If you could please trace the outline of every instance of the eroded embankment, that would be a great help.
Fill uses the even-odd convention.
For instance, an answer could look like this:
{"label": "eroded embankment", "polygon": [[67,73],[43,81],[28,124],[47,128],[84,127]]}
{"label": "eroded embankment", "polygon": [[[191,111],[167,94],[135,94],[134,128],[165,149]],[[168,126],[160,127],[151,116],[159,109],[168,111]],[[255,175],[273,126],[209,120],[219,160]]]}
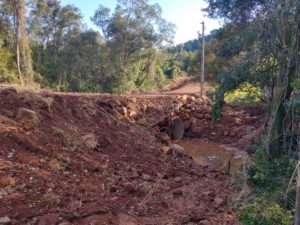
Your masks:
{"label": "eroded embankment", "polygon": [[[28,92],[16,93],[14,89],[4,89],[0,94],[0,219],[8,220],[7,224],[38,224],[42,225],[67,224],[133,224],[175,224],[238,224],[237,217],[228,207],[228,203],[234,192],[228,174],[210,167],[198,165],[187,155],[175,146],[166,148],[166,144],[171,144],[169,139],[156,127],[149,129],[149,125],[156,123],[158,118],[162,118],[180,102],[186,104],[174,114],[185,114],[185,119],[187,134],[226,143],[230,140],[237,140],[248,132],[244,125],[247,115],[238,115],[241,121],[228,114],[224,120],[228,130],[223,128],[222,122],[212,123],[209,116],[209,101],[194,97],[190,98],[160,97],[149,98],[91,95],[75,95],[43,93],[35,94]],[[254,120],[250,114],[251,127],[257,130]]]}

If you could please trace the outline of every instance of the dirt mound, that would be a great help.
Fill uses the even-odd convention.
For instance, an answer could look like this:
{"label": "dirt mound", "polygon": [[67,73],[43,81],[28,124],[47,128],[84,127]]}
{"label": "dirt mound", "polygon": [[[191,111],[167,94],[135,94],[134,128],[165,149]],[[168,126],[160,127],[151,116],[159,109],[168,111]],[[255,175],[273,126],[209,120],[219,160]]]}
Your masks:
{"label": "dirt mound", "polygon": [[97,102],[102,106],[107,108],[110,113],[114,113],[120,120],[143,126],[149,129],[156,129],[157,134],[162,143],[170,144],[170,138],[166,137],[171,135],[172,123],[176,117],[181,118],[184,122],[185,137],[190,138],[199,138],[211,141],[215,143],[229,145],[232,147],[243,148],[250,144],[261,132],[261,125],[264,119],[262,116],[264,112],[263,106],[233,107],[226,106],[221,121],[213,121],[211,116],[212,112],[212,103],[206,98],[201,98],[199,94],[192,94],[190,95],[167,96],[149,97],[126,97],[126,96],[115,98],[108,97],[104,102]]}
{"label": "dirt mound", "polygon": [[[205,137],[204,129],[198,133],[192,130],[202,126],[209,130],[207,138],[215,139],[209,133],[218,131],[218,123],[211,122],[209,116],[209,102],[194,95],[192,99],[169,97],[137,98],[123,96],[71,95],[20,93],[6,91],[0,95],[0,167],[1,171],[0,186],[0,217],[8,217],[12,224],[62,224],[117,224],[121,225],[170,224],[174,225],[189,224],[239,224],[235,215],[228,207],[228,203],[234,190],[231,185],[229,176],[213,168],[195,164],[191,157],[180,151],[163,152],[164,145],[158,136],[162,135],[159,125],[152,129],[148,127],[169,114],[176,105],[184,103],[184,107],[170,113],[179,116],[188,112],[190,123],[196,118],[193,125],[186,131]],[[18,113],[20,109],[33,113],[38,118],[28,126],[18,121]],[[200,113],[199,108],[192,109],[196,106],[204,109]],[[228,119],[228,124],[236,121]],[[195,117],[200,114],[202,119]]]}

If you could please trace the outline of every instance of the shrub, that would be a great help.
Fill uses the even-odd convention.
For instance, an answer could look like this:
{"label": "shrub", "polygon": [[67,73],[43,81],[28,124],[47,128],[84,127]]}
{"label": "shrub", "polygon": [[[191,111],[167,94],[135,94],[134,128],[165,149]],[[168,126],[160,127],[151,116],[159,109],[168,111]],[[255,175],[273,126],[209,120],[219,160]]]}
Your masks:
{"label": "shrub", "polygon": [[252,85],[248,83],[246,83],[239,87],[239,88],[229,92],[225,94],[225,102],[232,105],[245,104],[250,104],[255,103],[260,101],[261,97],[261,91],[259,88]]}
{"label": "shrub", "polygon": [[[243,206],[238,209],[238,214],[242,223],[246,225],[287,225],[292,223],[292,210],[294,209],[295,205],[294,206],[296,192],[295,191],[295,183],[292,183],[286,196],[289,182],[296,167],[297,159],[287,154],[283,154],[279,157],[275,159],[270,159],[262,144],[256,143],[256,148],[255,154],[252,157],[252,161],[248,173],[250,183],[253,189],[253,194],[255,197],[253,201],[244,203]],[[253,145],[251,149],[255,148]]]}
{"label": "shrub", "polygon": [[238,213],[239,216],[241,221],[244,225],[287,225],[291,224],[292,220],[292,216],[291,212],[286,210],[275,203],[269,202],[266,203],[265,199],[256,198],[253,203],[247,204],[241,207]]}

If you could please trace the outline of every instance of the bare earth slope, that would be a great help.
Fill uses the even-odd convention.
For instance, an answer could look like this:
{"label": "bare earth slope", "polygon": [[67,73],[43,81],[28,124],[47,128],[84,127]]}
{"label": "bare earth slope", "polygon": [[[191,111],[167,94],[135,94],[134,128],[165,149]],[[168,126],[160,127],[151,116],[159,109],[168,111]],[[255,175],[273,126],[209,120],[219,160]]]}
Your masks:
{"label": "bare earth slope", "polygon": [[[236,216],[228,206],[231,196],[235,191],[230,183],[230,177],[223,172],[211,167],[198,165],[186,154],[178,149],[170,148],[166,151],[165,142],[157,128],[148,129],[148,125],[155,122],[181,101],[189,101],[171,97],[162,97],[142,98],[100,95],[75,95],[47,93],[37,94],[28,92],[16,93],[14,89],[5,89],[0,92],[0,222],[4,217],[11,221],[6,224],[37,224],[41,225],[94,224],[144,225],[219,224],[239,224]],[[190,118],[194,114],[199,116],[189,128],[187,134],[226,141],[226,137],[230,137],[230,131],[221,130],[222,124],[212,124],[209,118],[209,103],[205,100],[193,97],[192,102],[186,105],[185,111],[178,111],[177,114],[186,113],[187,108],[194,104],[196,108],[188,113]],[[228,115],[225,119],[241,136],[246,135],[236,129],[246,129],[233,116]],[[253,129],[258,128],[251,121]]]}

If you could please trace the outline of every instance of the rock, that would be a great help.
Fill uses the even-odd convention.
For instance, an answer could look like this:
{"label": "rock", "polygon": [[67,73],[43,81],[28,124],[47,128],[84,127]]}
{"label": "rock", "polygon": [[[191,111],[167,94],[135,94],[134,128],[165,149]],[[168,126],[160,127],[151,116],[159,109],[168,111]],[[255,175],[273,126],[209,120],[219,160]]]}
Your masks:
{"label": "rock", "polygon": [[163,148],[161,149],[164,154],[171,154],[173,152],[172,148],[168,146],[163,146],[165,147],[161,147]]}
{"label": "rock", "polygon": [[231,137],[235,137],[236,136],[236,132],[230,132],[229,135]]}
{"label": "rock", "polygon": [[137,115],[137,112],[133,111],[134,110],[129,110],[128,113],[129,118],[130,118],[134,119]]}
{"label": "rock", "polygon": [[184,101],[187,101],[188,96],[186,95],[182,95],[180,99]]}
{"label": "rock", "polygon": [[39,219],[37,224],[40,225],[56,225],[59,221],[59,215],[55,214],[47,214],[49,215],[41,216]]}
{"label": "rock", "polygon": [[[180,114],[180,118],[185,121],[185,120],[189,120],[190,118],[189,114],[186,112],[184,112]],[[186,109],[186,111],[187,111],[187,110]]]}
{"label": "rock", "polygon": [[118,190],[116,186],[114,185],[110,187],[110,192],[114,193],[115,192]]}
{"label": "rock", "polygon": [[15,95],[17,94],[17,90],[15,88],[11,87],[3,89],[0,93],[0,95],[4,96]]}
{"label": "rock", "polygon": [[205,219],[206,217],[206,213],[199,211],[192,211],[190,214],[190,219],[189,217],[190,221],[192,221],[197,222],[197,223]]}
{"label": "rock", "polygon": [[235,118],[235,124],[238,125],[242,125],[242,120],[239,118]]}
{"label": "rock", "polygon": [[127,115],[128,112],[126,107],[122,106],[123,107],[119,107],[118,110],[119,113],[124,116],[128,116]]}
{"label": "rock", "polygon": [[196,112],[193,114],[196,119],[200,120],[205,118],[205,115],[204,114],[199,112]]}
{"label": "rock", "polygon": [[13,178],[9,176],[4,176],[0,177],[0,187],[14,186],[16,184],[16,180]]}
{"label": "rock", "polygon": [[84,144],[88,149],[93,150],[97,147],[98,141],[97,143],[96,137],[95,135],[91,133],[92,134],[86,134],[85,137],[84,135],[82,139],[84,143]]}
{"label": "rock", "polygon": [[141,110],[145,113],[146,111],[147,113],[148,105],[144,104],[146,105],[143,105],[143,109]]}
{"label": "rock", "polygon": [[173,180],[178,183],[182,183],[182,179],[179,177],[177,177]]}
{"label": "rock", "polygon": [[176,190],[171,193],[175,196],[179,196],[183,195],[183,194],[182,190]]}
{"label": "rock", "polygon": [[113,179],[115,182],[117,184],[123,180],[123,178],[124,177],[120,176],[115,175],[113,178]]}
{"label": "rock", "polygon": [[254,129],[255,131],[254,127],[248,126],[247,125],[245,132],[246,135],[251,135],[253,132]]}
{"label": "rock", "polygon": [[130,193],[134,192],[135,190],[135,189],[134,185],[130,182],[127,182],[123,183],[123,186],[126,191]]}
{"label": "rock", "polygon": [[69,222],[61,222],[63,223],[59,223],[58,225],[73,225]]}
{"label": "rock", "polygon": [[213,223],[208,220],[204,220],[200,222],[199,225],[210,225]]}
{"label": "rock", "polygon": [[218,208],[224,204],[224,200],[223,199],[219,197],[215,197],[214,201],[216,209],[217,208]]}
{"label": "rock", "polygon": [[141,190],[145,193],[149,193],[151,191],[152,187],[151,183],[149,183],[145,181],[144,182],[140,184],[140,186]]}
{"label": "rock", "polygon": [[147,120],[143,117],[141,118],[136,122],[139,124],[143,126],[145,126],[147,124]]}
{"label": "rock", "polygon": [[212,118],[211,114],[206,114],[205,117],[206,120],[211,120]]}
{"label": "rock", "polygon": [[8,192],[6,191],[4,191],[6,190],[1,188],[0,191],[0,199],[3,197],[8,195]]}
{"label": "rock", "polygon": [[9,217],[5,216],[6,217],[1,217],[0,220],[0,224],[3,225],[10,224],[11,223],[11,219]]}
{"label": "rock", "polygon": [[182,154],[185,154],[185,151],[183,147],[177,144],[173,144],[171,147],[173,151],[174,152]]}
{"label": "rock", "polygon": [[[100,202],[85,202],[87,203],[83,204],[81,208],[79,208],[79,211],[73,213],[74,218],[82,218],[89,217],[87,216],[98,214],[96,215],[105,214],[109,212],[109,208],[101,204],[98,203]],[[71,221],[71,218],[70,219]]]}
{"label": "rock", "polygon": [[193,96],[188,96],[187,99],[188,102],[190,103],[194,102],[196,98]]}
{"label": "rock", "polygon": [[127,108],[128,110],[137,111],[137,105],[136,104],[132,102],[128,102],[127,104]]}
{"label": "rock", "polygon": [[200,93],[197,93],[193,94],[194,97],[198,99],[202,98],[201,97],[201,94]]}
{"label": "rock", "polygon": [[192,125],[192,126],[196,124],[197,124],[197,119],[195,117],[192,117],[191,116],[190,121]]}
{"label": "rock", "polygon": [[203,126],[199,126],[195,125],[197,126],[192,126],[191,132],[194,134],[201,135],[202,133],[205,129],[205,127]]}
{"label": "rock", "polygon": [[202,198],[208,198],[212,200],[214,200],[216,196],[215,192],[211,191],[206,191],[208,192],[203,192],[202,194]]}
{"label": "rock", "polygon": [[16,118],[17,122],[21,124],[25,129],[30,129],[36,126],[39,121],[37,114],[37,113],[31,110],[24,108],[19,108]]}
{"label": "rock", "polygon": [[171,141],[171,139],[168,134],[163,132],[164,133],[160,133],[156,135],[159,140],[163,143],[169,144]]}
{"label": "rock", "polygon": [[151,176],[146,174],[142,174],[142,179],[145,181],[153,181],[152,177]]}

